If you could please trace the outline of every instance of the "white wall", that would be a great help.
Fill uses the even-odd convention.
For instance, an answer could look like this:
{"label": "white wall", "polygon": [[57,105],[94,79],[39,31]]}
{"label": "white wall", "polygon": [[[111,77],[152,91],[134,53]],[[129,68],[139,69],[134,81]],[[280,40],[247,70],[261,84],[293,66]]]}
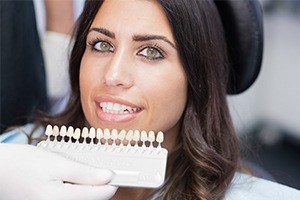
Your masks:
{"label": "white wall", "polygon": [[264,17],[264,23],[265,33],[264,52],[262,68],[259,77],[253,86],[243,94],[237,96],[229,97],[230,107],[237,130],[243,132],[243,130],[251,129],[251,126],[261,121],[267,122],[271,125],[286,130],[292,136],[299,139],[300,146],[300,13],[292,15],[286,10],[280,10]]}

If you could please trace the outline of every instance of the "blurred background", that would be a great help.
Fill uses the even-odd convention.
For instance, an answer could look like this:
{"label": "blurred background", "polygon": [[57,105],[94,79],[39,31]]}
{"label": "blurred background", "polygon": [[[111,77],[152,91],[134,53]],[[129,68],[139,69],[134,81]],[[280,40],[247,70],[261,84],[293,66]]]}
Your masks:
{"label": "blurred background", "polygon": [[228,97],[229,104],[236,129],[240,137],[242,154],[245,160],[248,160],[260,167],[267,173],[268,178],[273,179],[278,182],[300,189],[300,75],[300,0],[260,0],[264,10],[264,27],[265,35],[263,61],[261,70],[257,80],[248,90],[239,95]]}

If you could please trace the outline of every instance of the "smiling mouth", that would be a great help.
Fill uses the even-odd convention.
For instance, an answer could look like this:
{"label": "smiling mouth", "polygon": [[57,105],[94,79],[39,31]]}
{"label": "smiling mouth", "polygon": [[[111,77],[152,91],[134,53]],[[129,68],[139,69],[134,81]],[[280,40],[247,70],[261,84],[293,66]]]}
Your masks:
{"label": "smiling mouth", "polygon": [[100,108],[101,108],[103,112],[113,114],[131,114],[136,113],[141,111],[141,108],[137,107],[132,107],[117,103],[107,102],[101,102],[100,104]]}

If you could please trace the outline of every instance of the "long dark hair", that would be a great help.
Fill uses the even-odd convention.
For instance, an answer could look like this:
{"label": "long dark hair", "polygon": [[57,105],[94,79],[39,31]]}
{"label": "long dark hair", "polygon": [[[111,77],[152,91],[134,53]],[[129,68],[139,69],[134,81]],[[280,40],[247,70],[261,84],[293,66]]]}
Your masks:
{"label": "long dark hair", "polygon": [[[238,156],[237,142],[226,101],[226,89],[228,73],[227,64],[227,52],[221,20],[213,0],[158,0],[157,2],[162,6],[171,26],[182,64],[184,68],[188,82],[188,95],[186,109],[183,115],[183,121],[178,140],[178,149],[169,157],[166,182],[156,195],[161,199],[211,199],[215,200],[223,198],[237,168]],[[88,0],[76,26],[75,35],[75,42],[70,59],[71,96],[67,107],[64,112],[51,118],[45,117],[42,124],[62,125],[83,127],[87,125],[81,105],[79,86],[79,73],[81,60],[86,47],[86,39],[89,28],[103,1]]]}

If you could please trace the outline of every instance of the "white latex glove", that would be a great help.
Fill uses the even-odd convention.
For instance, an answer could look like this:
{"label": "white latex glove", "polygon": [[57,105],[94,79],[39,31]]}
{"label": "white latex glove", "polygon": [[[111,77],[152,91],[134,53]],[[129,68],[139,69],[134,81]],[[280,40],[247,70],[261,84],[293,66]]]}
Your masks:
{"label": "white latex glove", "polygon": [[115,194],[117,187],[111,186],[106,184],[112,179],[113,173],[109,170],[103,170],[84,165],[67,159],[57,154],[45,151],[34,146],[28,145],[2,144],[0,142],[0,199],[7,200],[91,200],[104,200],[109,199]]}

